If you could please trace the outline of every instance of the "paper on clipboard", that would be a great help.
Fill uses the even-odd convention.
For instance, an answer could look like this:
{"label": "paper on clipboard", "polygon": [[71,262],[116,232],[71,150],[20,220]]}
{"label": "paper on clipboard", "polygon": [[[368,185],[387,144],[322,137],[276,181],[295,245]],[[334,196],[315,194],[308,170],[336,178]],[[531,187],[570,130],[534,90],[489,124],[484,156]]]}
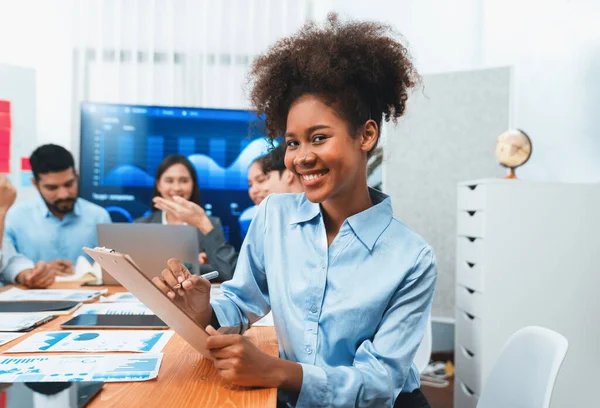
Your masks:
{"label": "paper on clipboard", "polygon": [[154,285],[150,279],[145,275],[128,255],[118,253],[110,249],[102,248],[93,249],[84,247],[83,250],[107,272],[116,279],[129,291],[151,310],[173,330],[179,334],[185,341],[207,358],[212,359],[206,348],[206,341],[208,335],[202,327],[182,310]]}

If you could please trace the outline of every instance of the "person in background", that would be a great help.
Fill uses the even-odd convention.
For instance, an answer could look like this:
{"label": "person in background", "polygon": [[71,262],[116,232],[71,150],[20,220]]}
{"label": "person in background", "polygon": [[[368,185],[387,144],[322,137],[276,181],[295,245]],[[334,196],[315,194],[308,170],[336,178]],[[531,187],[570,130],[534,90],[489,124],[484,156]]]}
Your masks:
{"label": "person in background", "polygon": [[249,185],[248,193],[251,199],[255,205],[259,205],[264,199],[267,195],[264,189],[264,184],[267,179],[267,175],[263,172],[262,168],[262,164],[265,156],[260,156],[253,161],[249,167],[248,172],[248,187]]}
{"label": "person in background", "polygon": [[45,261],[58,277],[73,274],[73,266],[79,256],[86,256],[81,247],[95,247],[97,243],[96,224],[110,223],[111,219],[107,211],[101,207],[79,197],[78,175],[75,169],[73,156],[63,147],[52,144],[47,144],[37,148],[29,158],[33,174],[32,182],[39,193],[39,197],[16,205],[7,214],[6,221],[5,242],[13,245],[17,252],[36,262]]}
{"label": "person in background", "polygon": [[256,204],[247,208],[240,214],[238,221],[240,228],[240,234],[242,239],[246,236],[252,220],[257,212],[258,206],[268,194],[264,188],[264,186],[268,178],[262,169],[265,156],[260,156],[253,160],[248,169],[248,192],[250,199]]}
{"label": "person in background", "polygon": [[204,264],[209,264],[219,272],[219,280],[228,280],[232,278],[237,260],[237,252],[226,240],[222,228],[221,220],[217,217],[207,215],[201,206],[200,191],[196,172],[192,164],[186,157],[179,155],[172,155],[166,157],[157,168],[152,205],[152,214],[134,221],[138,223],[188,224],[197,228],[200,246],[199,263]]}
{"label": "person in background", "polygon": [[46,288],[55,282],[55,276],[53,271],[45,262],[40,262],[36,265],[30,260],[16,252],[13,245],[8,241],[5,242],[2,238],[4,234],[6,214],[16,199],[16,191],[8,179],[4,175],[0,175],[0,287],[4,283],[17,283],[32,288]]}
{"label": "person in background", "polygon": [[273,193],[303,193],[303,188],[300,179],[293,172],[286,168],[285,163],[286,146],[285,142],[281,142],[278,146],[271,150],[264,158],[262,165],[263,172],[267,175],[267,179],[263,185],[267,195]]}
{"label": "person in background", "polygon": [[[224,294],[211,299],[210,282],[192,274],[175,258],[152,282],[210,334],[205,344],[221,377],[230,384],[247,387],[277,387],[279,402],[298,407],[383,407],[424,408],[430,406],[420,390],[419,373],[413,361],[427,325],[437,277],[436,260],[432,246],[394,217],[390,197],[367,186],[367,161],[379,142],[382,120],[397,120],[405,111],[409,90],[420,81],[406,49],[389,26],[373,22],[341,22],[331,13],[324,27],[309,22],[295,35],[282,39],[255,60],[251,73],[252,89],[250,97],[254,111],[266,117],[267,136],[273,140],[284,135],[286,145],[285,166],[302,180],[303,194],[270,194],[260,205],[241,250],[234,279],[221,285]],[[247,336],[240,335],[272,309],[279,348],[278,358],[259,350]]]}

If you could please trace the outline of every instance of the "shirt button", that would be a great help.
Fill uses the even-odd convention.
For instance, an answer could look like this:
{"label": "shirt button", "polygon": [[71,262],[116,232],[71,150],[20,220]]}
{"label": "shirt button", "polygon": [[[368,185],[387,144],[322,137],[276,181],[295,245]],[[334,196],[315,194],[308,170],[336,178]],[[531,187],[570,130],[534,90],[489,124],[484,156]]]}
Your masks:
{"label": "shirt button", "polygon": [[312,348],[310,347],[306,347],[305,351],[306,351],[307,354],[312,354]]}
{"label": "shirt button", "polygon": [[314,307],[309,311],[313,314],[316,314],[318,311],[319,310],[315,307]]}

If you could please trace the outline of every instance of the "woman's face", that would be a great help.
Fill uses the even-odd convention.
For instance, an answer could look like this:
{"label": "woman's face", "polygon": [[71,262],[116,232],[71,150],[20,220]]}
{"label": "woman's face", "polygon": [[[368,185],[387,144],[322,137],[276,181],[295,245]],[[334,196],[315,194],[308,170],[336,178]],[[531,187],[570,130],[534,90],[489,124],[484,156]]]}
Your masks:
{"label": "woman's face", "polygon": [[250,167],[248,171],[248,182],[249,188],[248,192],[251,199],[257,206],[263,201],[267,194],[264,188],[264,184],[268,177],[263,173],[261,166],[258,162],[254,162]]}
{"label": "woman's face", "polygon": [[175,196],[179,196],[188,200],[191,198],[193,189],[193,181],[191,175],[187,169],[183,164],[174,164],[165,171],[157,182],[157,190],[163,198],[171,198]]}
{"label": "woman's face", "polygon": [[[351,201],[353,196],[358,189],[366,189],[366,154],[374,145],[373,140],[366,144],[364,136],[351,137],[348,124],[335,110],[324,103],[319,97],[312,95],[304,95],[292,104],[288,115],[285,139],[287,146],[285,161],[286,167],[295,174],[299,175],[307,198],[312,202],[320,203],[332,199],[341,199],[340,203]],[[377,138],[377,133],[375,133],[375,143]]]}

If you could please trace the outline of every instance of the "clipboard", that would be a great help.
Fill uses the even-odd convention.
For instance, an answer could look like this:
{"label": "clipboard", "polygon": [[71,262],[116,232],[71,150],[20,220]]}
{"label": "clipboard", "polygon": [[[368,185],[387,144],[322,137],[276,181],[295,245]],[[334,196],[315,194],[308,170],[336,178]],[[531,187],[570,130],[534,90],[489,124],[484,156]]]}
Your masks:
{"label": "clipboard", "polygon": [[85,247],[82,249],[95,261],[129,291],[134,295],[182,338],[205,357],[212,360],[206,348],[206,341],[209,336],[201,325],[197,323],[184,311],[155,286],[152,282],[139,268],[129,255],[117,253],[113,250],[105,248],[99,248],[93,249]]}

